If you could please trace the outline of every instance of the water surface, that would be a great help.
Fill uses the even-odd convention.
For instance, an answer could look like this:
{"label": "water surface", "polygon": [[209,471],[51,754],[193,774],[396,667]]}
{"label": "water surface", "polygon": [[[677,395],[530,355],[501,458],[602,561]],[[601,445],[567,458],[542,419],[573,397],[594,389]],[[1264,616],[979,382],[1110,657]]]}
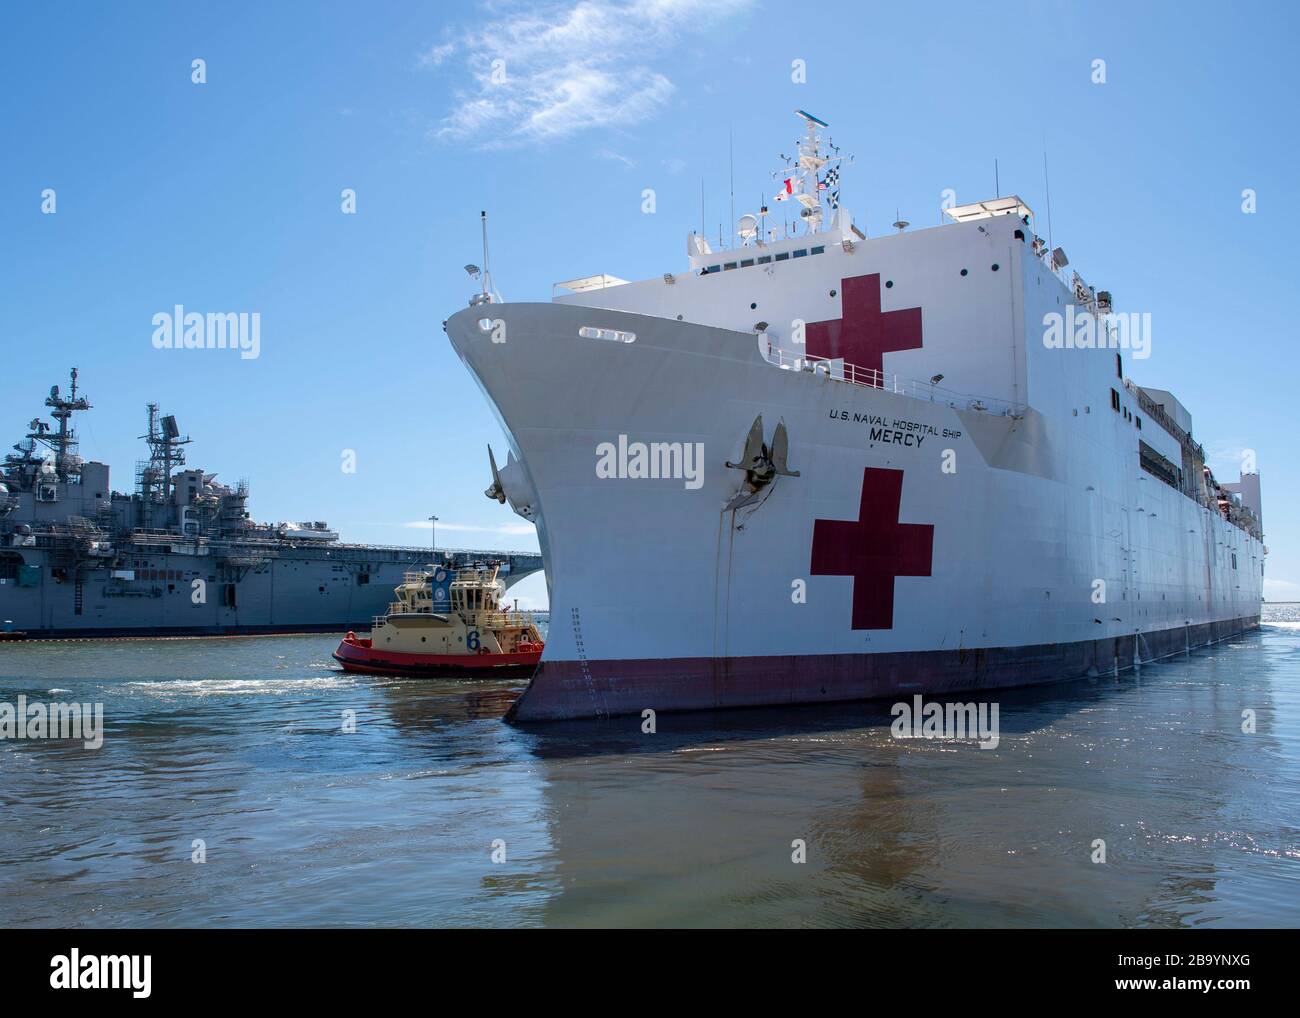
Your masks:
{"label": "water surface", "polygon": [[[104,704],[106,734],[98,751],[68,741],[0,741],[0,924],[92,926],[316,925],[1087,926],[1300,925],[1300,605],[1269,605],[1260,633],[1132,673],[1012,694],[984,694],[1000,704],[1001,746],[891,738],[886,706],[842,706],[659,716],[657,734],[642,734],[640,717],[515,729],[499,719],[522,683],[403,680],[345,675],[331,661],[329,636],[0,644],[0,701],[98,701]],[[1095,840],[1106,842],[1106,863],[1093,863]],[[794,841],[806,844],[806,863],[792,862]],[[1242,733],[1245,710],[1254,711],[1257,731]],[[192,862],[195,840],[205,843],[206,862]]]}

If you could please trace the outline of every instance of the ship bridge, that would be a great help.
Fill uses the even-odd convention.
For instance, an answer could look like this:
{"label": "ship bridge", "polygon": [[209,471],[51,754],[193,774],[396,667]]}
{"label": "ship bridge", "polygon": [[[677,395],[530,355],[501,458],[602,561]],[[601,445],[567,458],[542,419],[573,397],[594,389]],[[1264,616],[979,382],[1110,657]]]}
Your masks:
{"label": "ship bridge", "polygon": [[497,576],[503,580],[508,589],[522,579],[543,569],[543,561],[540,553],[526,552],[508,552],[484,550],[460,550],[448,549],[437,552],[435,561],[440,561],[448,567],[456,569],[484,563],[502,563]]}

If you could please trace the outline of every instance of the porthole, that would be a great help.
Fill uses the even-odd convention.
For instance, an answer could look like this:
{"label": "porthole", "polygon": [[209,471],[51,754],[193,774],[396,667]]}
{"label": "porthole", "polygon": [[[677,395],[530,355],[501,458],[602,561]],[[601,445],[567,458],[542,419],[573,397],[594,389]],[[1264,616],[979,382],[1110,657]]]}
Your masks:
{"label": "porthole", "polygon": [[996,272],[999,271],[999,263],[993,263],[991,267],[992,271]]}
{"label": "porthole", "polygon": [[833,298],[837,296],[837,290],[832,288],[829,292],[829,297]]}
{"label": "porthole", "polygon": [[886,288],[890,288],[894,285],[892,280],[888,280],[885,284]]}
{"label": "porthole", "polygon": [[755,302],[751,302],[750,307],[751,310],[755,310],[757,308],[757,304]]}
{"label": "porthole", "polygon": [[965,268],[963,268],[960,273],[961,276],[964,277],[968,275],[968,270]]}

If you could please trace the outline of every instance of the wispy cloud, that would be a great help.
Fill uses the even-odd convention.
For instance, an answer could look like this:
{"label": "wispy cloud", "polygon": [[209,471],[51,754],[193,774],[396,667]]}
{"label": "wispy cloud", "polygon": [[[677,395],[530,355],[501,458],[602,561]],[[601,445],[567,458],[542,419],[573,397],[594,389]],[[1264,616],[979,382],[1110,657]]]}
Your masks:
{"label": "wispy cloud", "polygon": [[619,163],[628,169],[634,168],[636,164],[634,160],[618,152],[606,148],[602,148],[595,153],[600,158]]}
{"label": "wispy cloud", "polygon": [[626,127],[648,119],[666,106],[677,88],[658,63],[678,42],[712,28],[752,6],[752,0],[564,0],[555,3],[489,5],[490,21],[452,33],[419,55],[420,65],[445,73],[449,67],[466,76],[466,86],[453,90],[457,106],[446,114],[432,133],[443,140],[467,140],[486,148],[558,139],[595,126]]}
{"label": "wispy cloud", "polygon": [[[531,535],[535,533],[535,526],[529,523],[488,525],[480,525],[449,523],[438,521],[437,528],[439,532],[461,532],[490,533],[504,536],[515,535]],[[407,522],[402,525],[406,528],[428,530],[434,525],[428,520]]]}

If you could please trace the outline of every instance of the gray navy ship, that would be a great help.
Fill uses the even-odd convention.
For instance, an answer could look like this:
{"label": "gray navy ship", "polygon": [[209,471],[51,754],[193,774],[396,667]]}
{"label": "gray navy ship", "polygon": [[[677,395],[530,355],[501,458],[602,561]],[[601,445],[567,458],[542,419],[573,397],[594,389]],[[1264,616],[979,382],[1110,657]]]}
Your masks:
{"label": "gray navy ship", "polygon": [[91,409],[72,369],[69,393],[54,385],[45,401],[52,423],[36,418],[0,468],[0,621],[7,633],[38,637],[172,636],[337,631],[366,625],[383,612],[408,573],[430,571],[432,562],[454,568],[480,562],[498,562],[507,585],[543,567],[538,554],[344,544],[325,522],[265,524],[250,519],[247,481],[226,485],[205,470],[185,468],[188,437],[183,437],[173,415],[160,415],[158,404],[148,404],[147,458],[136,464],[134,493],[123,494],[110,489],[109,465],[81,459],[72,415]]}

